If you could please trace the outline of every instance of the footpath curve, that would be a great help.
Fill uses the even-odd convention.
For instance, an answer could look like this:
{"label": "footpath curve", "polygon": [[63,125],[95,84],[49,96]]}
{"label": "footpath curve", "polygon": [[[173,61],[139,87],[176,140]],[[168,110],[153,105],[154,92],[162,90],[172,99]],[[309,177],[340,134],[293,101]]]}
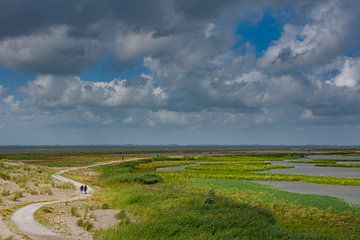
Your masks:
{"label": "footpath curve", "polygon": [[[88,189],[88,194],[84,195],[79,193],[76,197],[63,200],[57,200],[44,202],[40,202],[27,205],[16,210],[11,216],[11,220],[15,225],[18,230],[31,239],[38,240],[62,240],[66,238],[52,231],[39,223],[35,220],[34,215],[37,210],[43,206],[52,204],[60,202],[64,202],[78,200],[82,198],[89,197],[94,191],[90,186]],[[52,175],[53,178],[59,181],[71,183],[78,189],[83,183],[78,182],[74,180],[62,176],[62,174],[72,171],[81,169],[85,169],[99,166],[108,165],[117,163],[135,161],[140,160],[145,158],[132,158],[132,159],[112,161],[110,162],[100,163],[92,165],[80,167],[74,167],[62,170]]]}

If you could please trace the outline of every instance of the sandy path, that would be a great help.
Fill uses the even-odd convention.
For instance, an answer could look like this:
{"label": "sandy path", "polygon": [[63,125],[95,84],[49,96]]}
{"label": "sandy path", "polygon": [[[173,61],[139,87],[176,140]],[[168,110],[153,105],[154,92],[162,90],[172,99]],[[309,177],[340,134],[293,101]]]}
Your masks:
{"label": "sandy path", "polygon": [[[52,204],[54,203],[77,200],[89,196],[93,193],[93,189],[89,187],[88,194],[80,194],[76,197],[68,199],[59,200],[48,202],[41,202],[27,205],[16,210],[11,216],[11,220],[20,231],[27,236],[32,239],[41,240],[54,240],[67,239],[53,232],[49,229],[37,222],[34,217],[34,213],[43,206]],[[113,161],[104,163],[100,163],[88,166],[80,167],[75,167],[62,170],[52,175],[54,179],[64,182],[68,182],[74,184],[78,190],[82,183],[72,180],[61,175],[67,172],[77,170],[112,164],[123,162],[135,161],[145,158],[133,158],[133,159]]]}

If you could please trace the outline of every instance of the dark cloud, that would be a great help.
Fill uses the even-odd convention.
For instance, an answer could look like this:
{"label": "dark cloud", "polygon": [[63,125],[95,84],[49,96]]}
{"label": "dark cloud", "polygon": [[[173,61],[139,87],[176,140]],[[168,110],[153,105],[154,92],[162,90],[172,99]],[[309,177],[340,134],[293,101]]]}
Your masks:
{"label": "dark cloud", "polygon": [[[286,128],[310,126],[360,125],[357,117],[360,113],[360,87],[359,32],[355,30],[359,21],[360,5],[357,1],[275,1],[232,1],[199,0],[143,1],[82,0],[78,1],[6,1],[0,1],[0,63],[11,68],[37,73],[37,77],[22,87],[23,100],[7,93],[0,84],[0,127],[14,126],[15,122],[31,125],[31,122],[50,123],[56,125],[96,126],[101,125],[152,128],[202,128],[257,129]],[[254,27],[266,10],[280,21],[286,20],[280,39],[275,40],[260,57],[253,42],[244,43],[240,52],[233,46],[241,37],[233,29],[243,17],[254,18]],[[90,67],[106,54],[110,55],[115,69],[122,69],[142,61],[147,72],[132,79],[114,79],[108,83],[96,78],[92,83],[80,78],[79,74],[85,67]],[[286,14],[293,15],[290,21]]]}

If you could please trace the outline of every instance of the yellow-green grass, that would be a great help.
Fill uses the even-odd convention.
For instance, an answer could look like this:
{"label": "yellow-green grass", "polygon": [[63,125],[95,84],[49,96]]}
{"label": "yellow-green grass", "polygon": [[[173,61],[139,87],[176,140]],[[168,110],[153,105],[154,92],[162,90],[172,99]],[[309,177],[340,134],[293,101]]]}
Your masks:
{"label": "yellow-green grass", "polygon": [[142,170],[154,170],[158,168],[165,167],[169,167],[187,165],[193,163],[193,161],[174,160],[173,161],[167,160],[160,160],[156,161],[153,159],[154,160],[148,163],[139,164],[136,168]]}
{"label": "yellow-green grass", "polygon": [[187,169],[191,171],[191,170],[198,171],[258,171],[274,169],[279,168],[292,168],[292,166],[290,166],[283,164],[273,164],[266,162],[260,161],[258,162],[224,162],[204,163],[200,165],[196,166],[188,167]]}
{"label": "yellow-green grass", "polygon": [[360,159],[313,159],[309,160],[290,160],[290,162],[297,163],[315,164],[330,163],[335,163],[340,161],[341,162],[359,162],[360,164]]}
{"label": "yellow-green grass", "polygon": [[302,181],[311,183],[328,184],[345,185],[360,186],[360,179],[356,178],[342,178],[326,176],[309,176],[303,175],[281,174],[266,173],[239,171],[240,172],[234,171],[186,171],[176,171],[162,172],[158,174],[176,177],[201,178],[211,178],[226,179],[249,180],[258,180],[281,181]]}

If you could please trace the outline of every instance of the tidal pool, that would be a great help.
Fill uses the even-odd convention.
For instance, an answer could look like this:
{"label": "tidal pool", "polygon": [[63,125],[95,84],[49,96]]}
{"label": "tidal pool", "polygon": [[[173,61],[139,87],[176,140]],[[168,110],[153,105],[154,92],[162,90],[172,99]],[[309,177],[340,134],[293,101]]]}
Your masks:
{"label": "tidal pool", "polygon": [[[274,169],[263,171],[266,172],[274,173],[291,174],[295,174],[313,176],[331,176],[345,178],[360,178],[360,168],[354,168],[332,167],[317,167],[313,164],[299,163],[292,163],[287,160],[282,161],[272,161],[272,163],[277,164],[285,164],[294,168],[280,169]],[[323,159],[349,159],[360,160],[360,156],[353,156],[331,155],[313,155],[302,158],[295,160],[302,160]],[[345,163],[350,163],[349,161]]]}
{"label": "tidal pool", "polygon": [[298,193],[309,194],[322,195],[335,197],[344,199],[349,202],[360,203],[360,186],[351,186],[339,185],[321,184],[309,183],[297,181],[252,181],[254,182],[262,184],[270,185],[278,189],[290,192],[294,192]]}
{"label": "tidal pool", "polygon": [[283,164],[294,167],[292,168],[274,169],[262,171],[264,172],[284,174],[293,174],[313,176],[331,176],[345,178],[360,178],[360,168],[355,168],[333,167],[317,167],[313,165],[315,164],[300,163],[296,163],[285,161],[272,161],[273,164]]}

